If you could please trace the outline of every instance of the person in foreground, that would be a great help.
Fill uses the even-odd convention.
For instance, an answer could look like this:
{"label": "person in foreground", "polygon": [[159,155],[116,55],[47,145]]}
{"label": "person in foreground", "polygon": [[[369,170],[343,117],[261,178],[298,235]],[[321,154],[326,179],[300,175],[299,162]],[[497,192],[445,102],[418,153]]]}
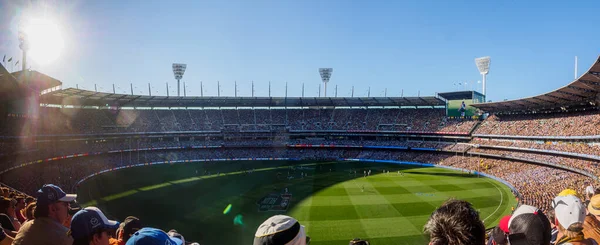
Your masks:
{"label": "person in foreground", "polygon": [[583,202],[577,197],[573,195],[567,195],[565,196],[559,196],[555,197],[552,204],[555,212],[555,224],[558,229],[558,236],[556,243],[557,245],[564,244],[575,244],[592,245],[599,244],[592,239],[585,239],[583,232],[583,225],[586,214],[585,208]]}
{"label": "person in foreground", "polygon": [[182,236],[176,233],[170,233],[174,236],[171,236],[163,231],[159,229],[153,228],[143,228],[140,230],[135,232],[126,243],[126,245],[181,245],[185,244]]}
{"label": "person in foreground", "polygon": [[132,216],[128,216],[119,226],[119,227],[116,232],[116,238],[110,238],[109,243],[109,244],[114,245],[124,245],[136,231],[137,231],[143,228],[141,221],[136,217]]}
{"label": "person in foreground", "polygon": [[77,212],[73,217],[71,221],[71,228],[69,232],[74,240],[73,245],[109,245],[109,231],[119,228],[119,222],[110,220],[108,220],[101,210],[95,207],[88,207]]}
{"label": "person in foreground", "polygon": [[253,245],[304,245],[309,244],[310,238],[306,236],[305,227],[301,225],[297,220],[289,216],[283,215],[275,215],[264,221],[258,228],[255,234]]}
{"label": "person in foreground", "polygon": [[485,228],[479,217],[479,213],[475,210],[469,202],[461,200],[450,199],[432,213],[428,221],[424,226],[424,230],[430,237],[429,245],[480,245],[485,244]]}
{"label": "person in foreground", "polygon": [[549,220],[542,211],[535,207],[528,205],[521,205],[512,215],[509,221],[509,233],[507,241],[510,245],[549,245],[551,240],[552,234],[551,232],[552,228]]}
{"label": "person in foreground", "polygon": [[20,229],[14,239],[13,245],[73,245],[73,239],[67,235],[68,229],[63,225],[68,217],[69,203],[76,199],[76,194],[66,194],[62,189],[55,185],[49,184],[45,184],[36,194],[37,200],[34,212],[34,219],[26,222]]}

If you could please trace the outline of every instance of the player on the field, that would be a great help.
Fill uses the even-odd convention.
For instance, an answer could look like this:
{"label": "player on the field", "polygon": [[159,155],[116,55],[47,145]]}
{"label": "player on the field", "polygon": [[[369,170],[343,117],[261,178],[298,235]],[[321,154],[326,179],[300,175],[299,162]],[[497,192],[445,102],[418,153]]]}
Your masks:
{"label": "player on the field", "polygon": [[366,170],[363,171],[364,177],[368,176],[367,175]]}

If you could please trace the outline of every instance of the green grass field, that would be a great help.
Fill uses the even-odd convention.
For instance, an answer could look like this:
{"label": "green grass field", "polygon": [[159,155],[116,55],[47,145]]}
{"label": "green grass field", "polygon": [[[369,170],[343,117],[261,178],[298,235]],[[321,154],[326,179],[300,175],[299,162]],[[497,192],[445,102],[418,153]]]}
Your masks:
{"label": "green grass field", "polygon": [[[79,201],[85,205],[99,206],[110,218],[121,220],[130,215],[138,216],[145,225],[165,229],[176,229],[185,236],[188,241],[198,241],[202,244],[236,245],[251,243],[256,228],[267,218],[275,214],[285,213],[298,219],[306,228],[312,244],[346,244],[353,238],[358,237],[369,240],[374,244],[427,244],[427,237],[423,236],[422,228],[432,211],[448,198],[456,198],[469,201],[479,210],[481,218],[488,228],[494,226],[503,215],[510,213],[510,208],[516,204],[509,188],[496,181],[440,168],[417,168],[409,166],[382,163],[336,162],[237,161],[148,166],[120,170],[97,176],[83,183],[78,189]],[[281,210],[286,196],[281,196],[286,187],[291,196],[287,210]],[[370,177],[364,178],[362,172],[368,169],[373,171]],[[254,169],[254,173],[242,173],[241,169]],[[230,203],[232,207],[228,213],[223,212]],[[308,174],[306,178],[299,177],[301,172]],[[382,174],[382,170],[389,170],[390,174]],[[205,171],[210,171],[211,175],[204,175]],[[291,170],[289,166],[295,166],[296,170]],[[288,173],[294,179],[287,179]],[[355,178],[353,170],[358,171]],[[402,177],[398,171],[404,172]],[[302,170],[296,168],[302,166]]]}

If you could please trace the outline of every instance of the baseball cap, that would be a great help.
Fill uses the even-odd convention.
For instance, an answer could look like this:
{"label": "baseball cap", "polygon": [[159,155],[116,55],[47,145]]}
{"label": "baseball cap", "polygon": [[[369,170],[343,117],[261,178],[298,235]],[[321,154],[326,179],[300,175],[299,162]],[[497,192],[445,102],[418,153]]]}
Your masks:
{"label": "baseball cap", "polygon": [[77,212],[73,217],[71,221],[71,236],[75,239],[83,238],[91,236],[95,232],[100,229],[115,229],[119,226],[119,222],[110,220],[108,220],[101,210],[96,207],[88,207]]}
{"label": "baseball cap", "polygon": [[529,213],[538,214],[536,213],[541,212],[538,208],[528,205],[520,205],[513,213],[508,222],[508,226],[509,228],[511,224],[514,219],[515,218],[520,215],[522,214]]}
{"label": "baseball cap", "polygon": [[119,228],[123,233],[123,238],[126,242],[136,231],[142,229],[142,224],[140,220],[136,217],[132,216],[128,216],[120,225]]}
{"label": "baseball cap", "polygon": [[41,204],[50,204],[56,202],[71,202],[75,200],[77,196],[76,194],[67,194],[59,187],[55,185],[51,184],[45,184],[42,188],[38,190],[36,196],[38,205]]}
{"label": "baseball cap", "polygon": [[183,241],[180,239],[175,237],[171,237],[166,233],[160,229],[152,228],[144,228],[134,233],[126,243],[126,245],[183,245]]}
{"label": "baseball cap", "polygon": [[185,240],[183,236],[175,230],[173,229],[171,230],[167,233],[170,237],[172,237],[177,238],[181,240],[182,240],[183,244],[185,244]]}
{"label": "baseball cap", "polygon": [[509,234],[507,237],[510,245],[530,245],[549,244],[551,237],[551,226],[549,220],[542,211],[532,206],[526,205],[522,205],[514,212],[509,221]]}
{"label": "baseball cap", "polygon": [[275,215],[264,221],[258,228],[256,232],[253,244],[256,245],[306,245],[310,239],[306,235],[304,227],[295,219],[289,216],[283,215]]}
{"label": "baseball cap", "polygon": [[573,195],[568,195],[566,196],[558,196],[554,198],[553,203],[556,218],[561,225],[568,230],[569,226],[578,223],[583,223],[586,215],[585,208],[583,204],[579,198]]}
{"label": "baseball cap", "polygon": [[589,204],[588,204],[587,208],[589,212],[590,213],[594,215],[600,215],[600,194],[596,195],[594,195],[590,200]]}

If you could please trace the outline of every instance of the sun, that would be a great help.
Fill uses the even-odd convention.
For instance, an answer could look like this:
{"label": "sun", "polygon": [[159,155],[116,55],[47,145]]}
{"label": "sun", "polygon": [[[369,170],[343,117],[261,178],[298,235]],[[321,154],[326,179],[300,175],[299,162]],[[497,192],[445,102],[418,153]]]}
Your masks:
{"label": "sun", "polygon": [[30,19],[23,29],[23,31],[29,43],[29,48],[28,55],[31,59],[39,64],[43,65],[51,63],[61,56],[64,46],[64,40],[62,34],[58,25],[52,21],[47,19]]}

